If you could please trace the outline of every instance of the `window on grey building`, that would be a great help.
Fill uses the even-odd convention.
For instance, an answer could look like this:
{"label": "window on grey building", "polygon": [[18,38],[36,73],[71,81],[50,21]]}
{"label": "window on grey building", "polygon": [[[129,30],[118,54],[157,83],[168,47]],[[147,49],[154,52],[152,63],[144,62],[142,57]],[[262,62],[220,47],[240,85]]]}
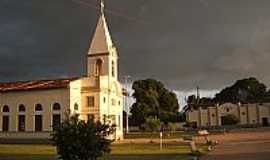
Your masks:
{"label": "window on grey building", "polygon": [[43,125],[42,126],[43,120],[41,119],[43,119],[42,115],[35,115],[35,131],[39,132],[42,131]]}
{"label": "window on grey building", "polygon": [[6,116],[6,115],[2,117],[2,131],[4,132],[9,131],[9,116]]}
{"label": "window on grey building", "polygon": [[94,96],[89,96],[88,98],[87,96],[87,101],[88,107],[94,107],[95,105],[95,100]]}
{"label": "window on grey building", "polygon": [[36,104],[35,107],[35,111],[42,111],[43,109],[41,104]]}
{"label": "window on grey building", "polygon": [[10,112],[9,111],[9,106],[5,105],[3,108],[3,112],[6,113]]}
{"label": "window on grey building", "polygon": [[54,103],[53,105],[53,109],[54,111],[58,111],[61,110],[61,107],[59,103]]}
{"label": "window on grey building", "polygon": [[18,118],[18,131],[23,132],[25,131],[25,115],[19,115]]}
{"label": "window on grey building", "polygon": [[22,104],[20,104],[19,106],[19,110],[18,108],[19,112],[25,112],[26,110],[24,105]]}
{"label": "window on grey building", "polygon": [[[5,131],[9,131],[10,116],[8,115],[4,115],[2,118],[2,131],[7,132]],[[9,111],[9,106],[6,105],[4,106],[2,111],[5,113],[9,113],[10,109]]]}
{"label": "window on grey building", "polygon": [[53,130],[54,130],[60,125],[61,121],[61,115],[59,114],[53,114]]}

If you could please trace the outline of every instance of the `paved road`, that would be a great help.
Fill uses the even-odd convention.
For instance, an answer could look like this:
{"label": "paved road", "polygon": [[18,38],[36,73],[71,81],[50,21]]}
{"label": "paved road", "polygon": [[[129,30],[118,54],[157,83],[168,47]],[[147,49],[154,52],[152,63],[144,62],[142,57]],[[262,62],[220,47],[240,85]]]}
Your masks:
{"label": "paved road", "polygon": [[[247,139],[244,135],[243,137],[233,141],[228,140],[223,142],[223,143],[215,147],[212,152],[211,152],[206,156],[201,159],[206,160],[270,160],[270,139],[268,138],[270,134],[270,132],[266,132],[265,135],[267,134],[268,135],[264,137],[266,138],[257,138],[256,140],[257,135],[259,137],[263,136],[255,133],[249,133],[252,134],[247,137],[254,136],[254,138],[252,139]],[[226,136],[234,136],[232,135],[223,135]]]}

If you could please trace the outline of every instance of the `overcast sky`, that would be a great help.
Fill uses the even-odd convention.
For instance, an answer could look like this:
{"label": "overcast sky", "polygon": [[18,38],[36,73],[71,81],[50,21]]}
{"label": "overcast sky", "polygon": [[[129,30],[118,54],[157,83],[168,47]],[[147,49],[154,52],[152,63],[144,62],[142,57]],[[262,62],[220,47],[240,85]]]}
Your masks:
{"label": "overcast sky", "polygon": [[[254,76],[270,86],[270,76],[269,72],[270,66],[270,0],[264,0],[106,0],[106,7],[113,13],[106,13],[111,33],[120,55],[120,78],[124,75],[131,75],[133,79],[148,78],[155,78],[164,82],[172,89],[181,91],[194,89],[198,86],[203,89],[208,90],[219,89],[232,83],[237,79]],[[99,12],[94,8],[67,0],[0,0],[0,81],[10,81],[36,79],[46,79],[86,75],[86,55],[96,24]],[[87,3],[97,5],[96,0],[85,0]]]}

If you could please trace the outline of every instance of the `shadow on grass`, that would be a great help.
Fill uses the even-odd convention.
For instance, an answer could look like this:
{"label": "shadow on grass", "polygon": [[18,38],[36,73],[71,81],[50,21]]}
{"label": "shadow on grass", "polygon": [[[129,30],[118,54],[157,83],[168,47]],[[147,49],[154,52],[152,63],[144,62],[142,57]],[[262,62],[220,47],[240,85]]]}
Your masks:
{"label": "shadow on grass", "polygon": [[32,156],[26,155],[28,156],[23,155],[9,156],[1,156],[0,154],[0,160],[56,160],[56,157],[54,156],[44,156],[46,155],[42,156]]}
{"label": "shadow on grass", "polygon": [[107,159],[110,160],[187,160],[188,155],[170,154],[154,154],[152,155],[112,155]]}
{"label": "shadow on grass", "polygon": [[[150,155],[152,154],[146,155],[124,155],[120,154],[122,155],[111,155],[107,157],[109,158],[102,158],[98,160],[187,160],[188,155],[170,154],[156,154]],[[0,160],[57,160],[55,156],[32,156],[19,155],[15,156],[0,156]]]}

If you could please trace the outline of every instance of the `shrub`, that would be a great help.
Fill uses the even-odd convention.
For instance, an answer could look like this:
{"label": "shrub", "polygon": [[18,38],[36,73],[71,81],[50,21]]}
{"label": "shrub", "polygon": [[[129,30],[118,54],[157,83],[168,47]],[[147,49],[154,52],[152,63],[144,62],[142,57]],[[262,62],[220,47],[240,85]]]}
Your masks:
{"label": "shrub", "polygon": [[109,135],[113,133],[114,129],[107,125],[102,124],[99,122],[95,122],[91,120],[87,122],[79,120],[77,117],[70,117],[64,121],[61,125],[57,126],[55,131],[52,135],[52,140],[54,144],[57,148],[57,152],[60,156],[61,159],[66,160],[95,160],[99,157],[101,157],[106,153],[110,153],[110,147],[111,141],[106,138]]}
{"label": "shrub", "polygon": [[169,130],[172,132],[175,132],[176,131],[178,126],[177,127],[177,123],[168,123]]}

